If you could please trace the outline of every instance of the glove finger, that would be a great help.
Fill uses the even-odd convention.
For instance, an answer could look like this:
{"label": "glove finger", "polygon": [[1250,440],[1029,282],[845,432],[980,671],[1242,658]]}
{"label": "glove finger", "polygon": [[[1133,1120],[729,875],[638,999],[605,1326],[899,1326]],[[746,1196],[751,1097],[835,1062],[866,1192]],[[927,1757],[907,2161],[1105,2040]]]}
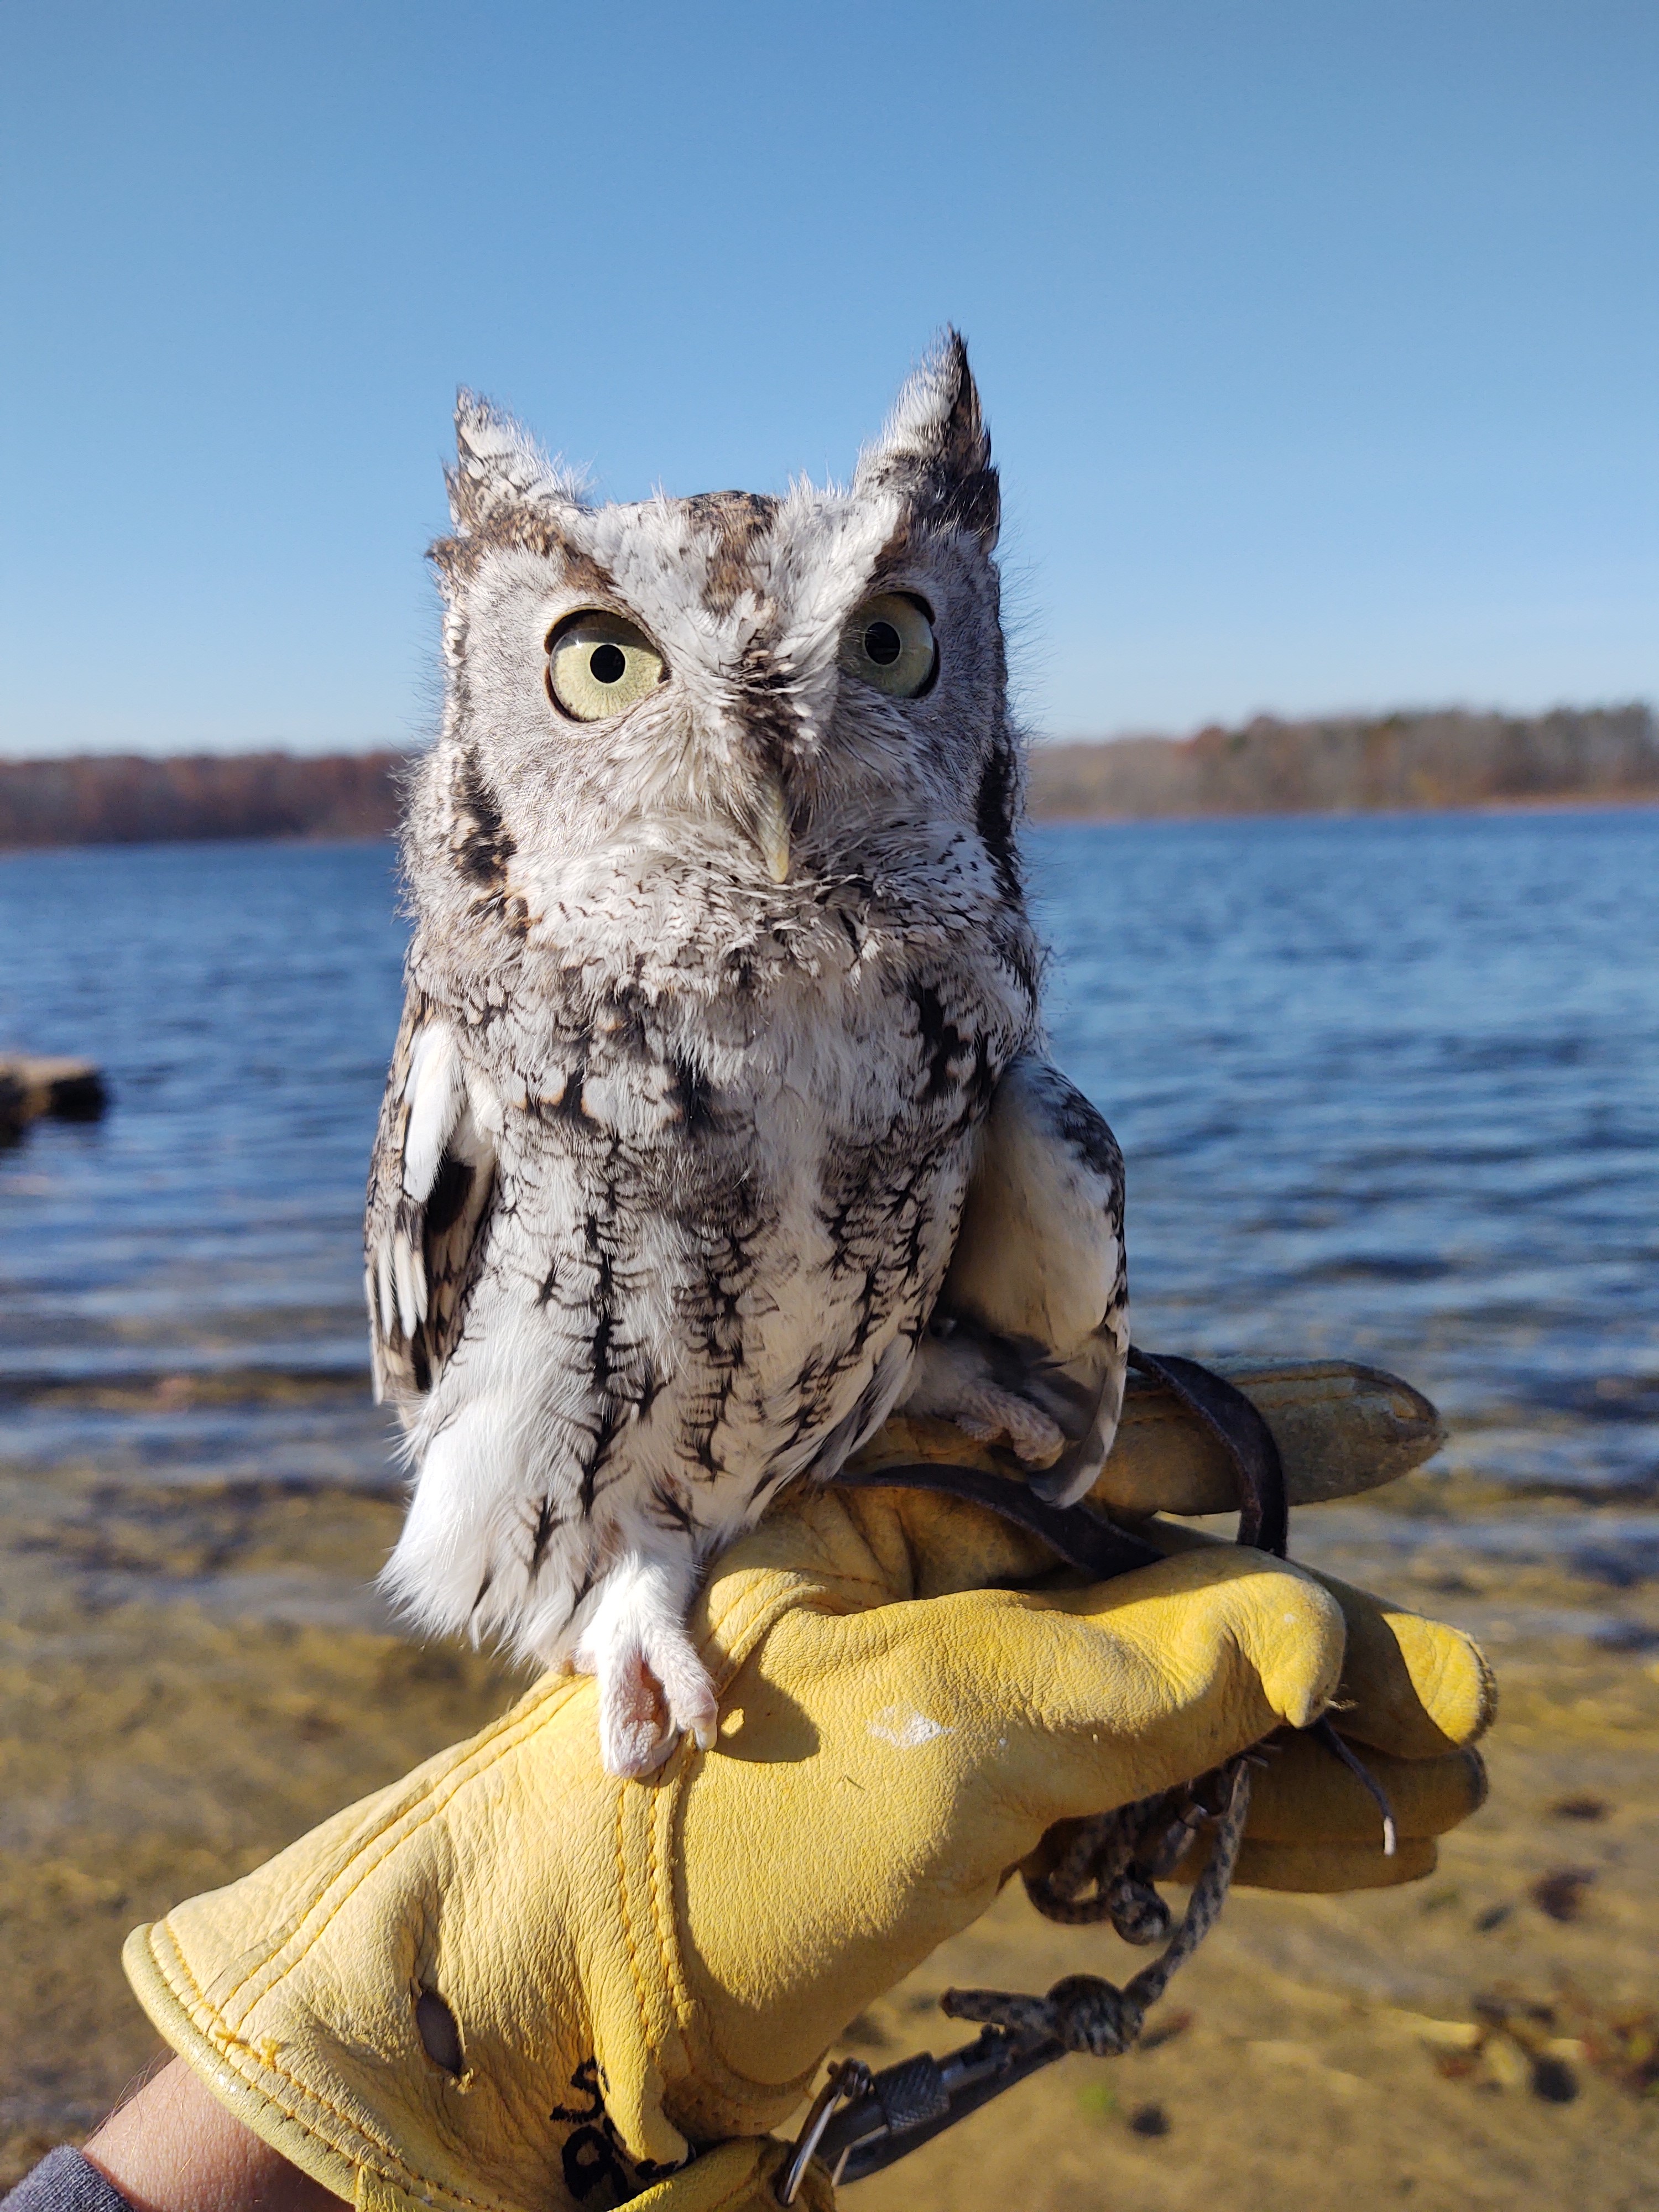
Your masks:
{"label": "glove finger", "polygon": [[1340,1610],[1311,1579],[1260,1554],[1217,1546],[1079,1591],[1039,1594],[984,1591],[866,1614],[859,1628],[902,1632],[908,1660],[939,1679],[935,1700],[988,1740],[974,1762],[975,1784],[1018,1814],[1025,1838],[1000,1863],[1022,1856],[1054,1821],[1152,1794],[1207,1771],[1284,1723],[1301,1728],[1323,1711],[1339,1680],[1343,1646]]}
{"label": "glove finger", "polygon": [[[1384,1856],[1380,1842],[1371,1846],[1267,1842],[1247,1838],[1241,1849],[1232,1886],[1315,1894],[1402,1887],[1432,1872],[1437,1862],[1437,1845],[1432,1838],[1402,1838],[1394,1856]],[[1207,1845],[1183,1859],[1173,1879],[1184,1884],[1196,1879],[1208,1856]]]}
{"label": "glove finger", "polygon": [[[1490,1726],[1496,1711],[1496,1685],[1484,1655],[1474,1640],[1450,1626],[1397,1607],[1331,1577],[1306,1570],[1342,1609],[1347,1648],[1338,1703],[1343,1735],[1401,1759],[1431,1759],[1476,1741]],[[1156,1521],[1140,1532],[1175,1556],[1215,1546],[1216,1539]]]}
{"label": "glove finger", "polygon": [[[1362,1783],[1316,1735],[1270,1738],[1265,1764],[1254,1772],[1247,1838],[1264,1843],[1370,1847],[1378,1842],[1381,1826],[1378,1807]],[[1401,1838],[1419,1839],[1443,1834],[1477,1811],[1486,1797],[1486,1773],[1478,1752],[1468,1748],[1431,1759],[1404,1759],[1368,1749],[1364,1764],[1389,1797]]]}
{"label": "glove finger", "polygon": [[1404,1759],[1429,1759],[1472,1744],[1486,1733],[1496,1713],[1496,1684],[1484,1654],[1474,1640],[1450,1626],[1386,1605],[1366,1594],[1323,1577],[1320,1578],[1342,1608],[1348,1632],[1348,1655],[1338,1703],[1343,1735]]}
{"label": "glove finger", "polygon": [[[1267,1739],[1265,1763],[1254,1768],[1245,1847],[1261,1846],[1271,1853],[1295,1848],[1311,1861],[1333,1852],[1340,1858],[1380,1851],[1381,1822],[1377,1803],[1352,1771],[1315,1735],[1282,1732]],[[1401,1760],[1371,1752],[1364,1763],[1389,1796],[1402,1850],[1448,1832],[1478,1810],[1487,1795],[1486,1772],[1478,1753],[1469,1749],[1425,1760]],[[1083,1824],[1067,1820],[1049,1829],[1020,1869],[1028,1880],[1041,1880],[1064,1858]],[[1205,1861],[1206,1850],[1195,1849],[1175,1878],[1190,1881]]]}

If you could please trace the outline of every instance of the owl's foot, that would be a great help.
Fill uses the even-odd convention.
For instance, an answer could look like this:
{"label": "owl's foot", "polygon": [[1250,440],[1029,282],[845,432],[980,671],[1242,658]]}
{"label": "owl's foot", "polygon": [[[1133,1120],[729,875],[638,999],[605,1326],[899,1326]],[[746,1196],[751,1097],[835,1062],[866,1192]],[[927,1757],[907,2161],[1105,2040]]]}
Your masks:
{"label": "owl's foot", "polygon": [[[708,1676],[688,1644],[689,1668],[654,1666],[637,1650],[623,1656],[617,1664],[600,1671],[599,1739],[602,1761],[607,1771],[626,1778],[641,1778],[656,1771],[671,1756],[683,1734],[690,1735],[699,1750],[711,1749],[715,1740],[719,1710]],[[661,1678],[664,1672],[678,1677],[672,1688]]]}
{"label": "owl's foot", "polygon": [[633,1560],[611,1571],[597,1609],[574,1650],[574,1663],[599,1680],[599,1753],[607,1772],[635,1779],[652,1773],[669,1758],[683,1735],[690,1735],[700,1750],[712,1749],[717,1732],[718,1705],[713,1682],[683,1624],[686,1595],[679,1577],[651,1563]]}
{"label": "owl's foot", "polygon": [[988,1373],[988,1363],[980,1346],[964,1334],[928,1335],[919,1346],[909,1387],[896,1411],[915,1416],[933,1416],[949,1421],[982,1443],[1007,1443],[1024,1463],[1038,1468],[1050,1466],[1063,1451],[1067,1438],[1059,1425],[1033,1400],[1000,1386]]}

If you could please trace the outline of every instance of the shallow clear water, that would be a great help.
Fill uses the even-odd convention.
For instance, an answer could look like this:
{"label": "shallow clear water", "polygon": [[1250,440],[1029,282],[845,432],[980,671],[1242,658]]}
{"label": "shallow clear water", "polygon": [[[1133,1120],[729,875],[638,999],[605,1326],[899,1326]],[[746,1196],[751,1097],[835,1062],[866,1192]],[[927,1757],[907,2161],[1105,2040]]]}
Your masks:
{"label": "shallow clear water", "polygon": [[[1131,1267],[1138,1339],[1151,1348],[1351,1353],[1404,1371],[1452,1420],[1454,1463],[1509,1479],[1599,1490],[1659,1480],[1659,811],[1612,812],[1060,827],[1032,835],[1033,877],[1055,957],[1050,1018],[1057,1057],[1109,1113],[1129,1159]],[[387,1432],[368,1400],[357,1230],[363,1176],[398,1005],[401,942],[389,848],[220,844],[0,856],[0,1044],[94,1055],[109,1072],[115,1105],[100,1126],[42,1125],[0,1159],[0,1457],[23,1469],[67,1464],[160,1481],[246,1475],[385,1481]]]}
{"label": "shallow clear water", "polygon": [[85,1462],[150,1475],[379,1476],[386,1467],[386,1425],[368,1402],[358,1229],[368,1147],[398,1014],[403,939],[389,845],[239,844],[87,849],[0,858],[0,1040],[33,1050],[90,1054],[107,1071],[114,1104],[100,1125],[40,1124],[0,1161],[0,1415],[8,1460]]}

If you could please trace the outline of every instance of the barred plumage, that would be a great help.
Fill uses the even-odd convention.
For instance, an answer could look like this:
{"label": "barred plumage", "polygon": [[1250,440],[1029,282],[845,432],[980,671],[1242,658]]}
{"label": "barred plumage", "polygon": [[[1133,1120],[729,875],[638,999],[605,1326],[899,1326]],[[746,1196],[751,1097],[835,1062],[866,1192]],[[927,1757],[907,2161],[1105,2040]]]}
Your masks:
{"label": "barred plumage", "polygon": [[796,1477],[827,1477],[902,1398],[1009,1443],[1060,1496],[1085,1488],[1111,1442],[1127,1348],[1120,1164],[1105,1123],[1040,1057],[1037,947],[1024,907],[1016,848],[1022,753],[1008,714],[996,568],[997,483],[964,351],[953,334],[915,378],[849,488],[592,507],[506,417],[463,394],[451,489],[455,533],[434,550],[447,601],[445,725],[412,789],[403,850],[416,915],[404,1010],[372,1169],[365,1241],[377,1384],[399,1407],[417,1480],[386,1583],[413,1620],[599,1674],[603,1754],[615,1771],[647,1772],[684,1728],[711,1741],[714,1699],[682,1624],[701,1565]]}

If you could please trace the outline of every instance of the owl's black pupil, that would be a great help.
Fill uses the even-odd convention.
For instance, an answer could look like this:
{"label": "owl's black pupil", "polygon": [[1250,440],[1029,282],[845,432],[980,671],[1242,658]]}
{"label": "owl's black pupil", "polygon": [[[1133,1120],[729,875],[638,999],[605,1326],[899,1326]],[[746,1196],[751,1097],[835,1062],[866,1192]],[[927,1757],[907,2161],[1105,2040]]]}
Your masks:
{"label": "owl's black pupil", "polygon": [[869,659],[879,666],[887,667],[896,662],[902,650],[902,641],[895,626],[885,620],[878,620],[868,625],[864,636],[865,650]]}
{"label": "owl's black pupil", "polygon": [[626,672],[627,662],[624,652],[614,643],[604,643],[595,647],[590,657],[590,672],[593,678],[600,684],[609,685],[619,682]]}

